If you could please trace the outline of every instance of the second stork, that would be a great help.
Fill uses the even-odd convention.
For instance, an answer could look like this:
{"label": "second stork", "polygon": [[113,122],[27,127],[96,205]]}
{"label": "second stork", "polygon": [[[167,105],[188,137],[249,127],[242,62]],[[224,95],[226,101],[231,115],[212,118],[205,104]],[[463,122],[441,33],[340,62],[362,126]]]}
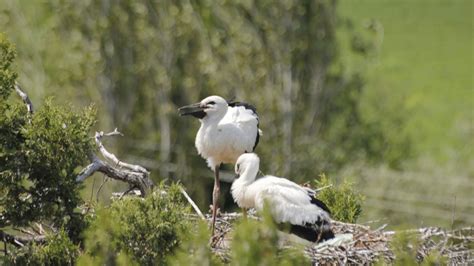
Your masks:
{"label": "second stork", "polygon": [[223,98],[219,96],[210,96],[197,103],[179,108],[179,113],[181,116],[190,115],[199,119],[202,124],[196,136],[195,145],[199,154],[206,160],[208,165],[215,173],[215,180],[213,192],[212,225],[212,234],[214,235],[215,222],[219,196],[220,192],[219,168],[222,163],[228,163],[235,164],[238,157],[244,153],[253,152],[258,143],[261,132],[258,127],[259,122],[255,107],[249,104],[240,102],[228,102]]}

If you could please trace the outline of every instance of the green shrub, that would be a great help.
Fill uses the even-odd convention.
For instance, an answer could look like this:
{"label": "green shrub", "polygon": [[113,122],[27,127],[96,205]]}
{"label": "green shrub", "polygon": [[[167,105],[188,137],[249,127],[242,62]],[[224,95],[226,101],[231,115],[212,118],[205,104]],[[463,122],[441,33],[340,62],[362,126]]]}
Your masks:
{"label": "green shrub", "polygon": [[60,107],[53,104],[51,100],[47,100],[31,117],[27,112],[26,108],[18,95],[12,95],[17,74],[11,69],[16,52],[1,34],[0,36],[0,186],[0,229],[9,226],[26,226],[31,222],[48,220],[58,227],[66,226],[65,231],[69,231],[68,224],[78,224],[73,220],[81,217],[75,215],[74,209],[81,203],[78,193],[78,186],[75,181],[78,166],[86,164],[88,154],[93,150],[93,142],[89,135],[91,128],[95,121],[95,113],[93,108],[86,108],[81,113],[69,107]]}
{"label": "green shrub", "polygon": [[175,249],[181,242],[181,232],[189,231],[190,225],[188,220],[189,208],[183,198],[178,185],[173,185],[168,188],[161,184],[148,198],[126,198],[113,202],[109,208],[100,209],[97,213],[97,218],[86,232],[85,247],[85,254],[79,259],[79,264],[86,265],[90,263],[97,264],[120,264],[120,260],[126,264],[132,262],[142,265],[164,264],[166,256],[173,253]]}
{"label": "green shrub", "polygon": [[19,265],[73,265],[79,253],[79,247],[70,240],[65,230],[61,230],[57,233],[49,235],[46,239],[45,244],[31,244],[19,249],[12,250],[10,254],[3,259],[6,264]]}
{"label": "green shrub", "polygon": [[339,185],[332,184],[327,176],[321,173],[319,180],[315,180],[316,187],[323,187],[333,185],[324,189],[318,193],[317,198],[324,202],[328,206],[331,211],[331,215],[332,219],[343,222],[351,223],[355,223],[362,212],[362,205],[364,197],[359,193],[354,190],[353,186],[350,182],[346,181]]}
{"label": "green shrub", "polygon": [[419,246],[419,240],[415,238],[414,234],[405,233],[401,232],[396,234],[391,241],[390,246],[395,256],[394,265],[400,265],[398,266],[407,265],[418,265],[416,258],[417,250]]}
{"label": "green shrub", "polygon": [[223,265],[223,264],[216,255],[212,252],[210,248],[209,241],[211,237],[210,231],[207,224],[203,221],[199,220],[194,226],[192,231],[183,232],[182,237],[182,244],[176,253],[168,258],[167,261],[169,265],[174,265],[178,266],[182,265],[197,266],[206,265],[210,266],[219,265]]}
{"label": "green shrub", "polygon": [[279,248],[279,237],[277,228],[273,221],[269,212],[264,210],[263,215],[263,221],[257,221],[249,219],[243,220],[234,227],[233,237],[231,247],[231,256],[232,258],[231,265],[309,265],[307,258],[303,255],[301,250],[295,249],[287,249],[283,250]]}
{"label": "green shrub", "polygon": [[438,251],[431,251],[427,256],[423,258],[419,256],[417,252],[421,245],[421,241],[416,234],[411,233],[407,232],[399,232],[395,234],[390,244],[390,248],[391,248],[395,256],[395,260],[393,264],[397,266],[414,265],[447,265],[446,259],[440,255]]}
{"label": "green shrub", "polygon": [[79,235],[86,225],[82,215],[76,209],[81,202],[78,192],[79,187],[75,180],[78,172],[78,167],[85,165],[94,146],[89,134],[95,119],[94,108],[86,108],[80,112],[69,107],[55,106],[50,99],[39,107],[34,114],[28,114],[25,106],[18,95],[13,92],[17,75],[12,68],[15,52],[12,46],[0,33],[0,196],[0,231],[15,227],[29,226],[34,222],[45,222],[63,230],[56,236],[48,236],[46,245],[27,245],[19,249],[14,249],[12,245],[8,245],[11,255],[6,258],[10,263],[25,264],[41,264],[51,265],[72,264],[77,254],[77,247],[71,244],[80,242]]}
{"label": "green shrub", "polygon": [[90,107],[79,113],[69,108],[54,106],[48,99],[44,104],[31,118],[31,123],[28,121],[24,105],[4,105],[0,107],[0,141],[5,144],[0,146],[0,190],[4,196],[0,198],[0,227],[11,225],[24,226],[34,221],[50,220],[58,226],[68,225],[72,219],[81,218],[76,215],[74,210],[81,202],[78,191],[79,187],[75,180],[78,172],[77,167],[87,163],[87,156],[93,148],[89,133],[94,121],[94,110]]}
{"label": "green shrub", "polygon": [[16,72],[15,72],[10,69],[13,62],[15,58],[16,54],[14,47],[7,41],[4,35],[0,33],[0,104],[3,105],[3,101],[7,99],[10,94],[13,90],[13,87],[17,76]]}

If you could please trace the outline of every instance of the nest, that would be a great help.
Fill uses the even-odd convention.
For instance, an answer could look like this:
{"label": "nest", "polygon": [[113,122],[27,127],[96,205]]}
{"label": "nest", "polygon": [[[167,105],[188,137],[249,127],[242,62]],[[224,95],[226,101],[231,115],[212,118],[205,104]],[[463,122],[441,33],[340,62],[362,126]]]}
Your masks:
{"label": "nest", "polygon": [[[420,241],[416,248],[416,258],[419,263],[435,251],[445,259],[449,265],[472,265],[474,261],[474,228],[470,227],[461,229],[449,230],[433,227],[402,231],[384,231],[385,226],[373,230],[369,226],[332,221],[332,228],[336,235],[336,239],[317,244],[306,242],[305,255],[309,257],[315,265],[363,264],[367,265],[382,260],[388,263],[395,261],[396,256],[391,248],[391,241],[395,235],[402,232],[415,235]],[[237,213],[222,213],[216,220],[216,235],[213,242],[213,252],[224,261],[230,261],[230,248],[231,234],[234,222],[242,216]],[[296,245],[293,238],[287,237],[282,242],[282,248],[289,248]],[[258,219],[253,212],[248,217]],[[210,223],[211,217],[206,214],[206,218]]]}

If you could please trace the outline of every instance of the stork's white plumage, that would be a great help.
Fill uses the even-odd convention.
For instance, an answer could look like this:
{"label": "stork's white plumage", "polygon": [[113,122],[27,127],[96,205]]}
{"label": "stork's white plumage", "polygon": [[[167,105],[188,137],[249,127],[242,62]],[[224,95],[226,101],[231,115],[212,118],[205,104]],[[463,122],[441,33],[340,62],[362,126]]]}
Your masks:
{"label": "stork's white plumage", "polygon": [[215,182],[213,194],[213,207],[212,234],[214,234],[214,230],[217,207],[217,201],[220,193],[219,170],[219,166],[223,163],[230,163],[234,164],[239,156],[244,153],[253,151],[258,143],[260,132],[258,128],[258,118],[255,107],[245,103],[235,102],[228,103],[225,99],[219,96],[210,96],[197,103],[179,108],[179,115],[191,115],[200,119],[201,126],[196,136],[195,143],[198,153],[207,160],[208,165],[215,173]]}
{"label": "stork's white plumage", "polygon": [[269,206],[272,217],[278,223],[287,223],[291,224],[290,232],[312,242],[316,242],[329,239],[335,237],[330,227],[329,209],[325,204],[314,197],[315,192],[309,188],[303,187],[287,179],[268,175],[258,179],[256,177],[259,170],[259,157],[253,153],[240,155],[235,166],[235,170],[237,177],[232,185],[231,190],[234,200],[241,208],[254,208],[259,211],[263,210],[265,203]]}

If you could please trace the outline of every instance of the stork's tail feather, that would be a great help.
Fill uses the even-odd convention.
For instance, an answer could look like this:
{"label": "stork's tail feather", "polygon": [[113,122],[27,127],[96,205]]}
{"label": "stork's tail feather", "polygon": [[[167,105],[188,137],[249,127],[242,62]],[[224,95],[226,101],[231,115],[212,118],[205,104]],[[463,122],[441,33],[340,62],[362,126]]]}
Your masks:
{"label": "stork's tail feather", "polygon": [[328,240],[334,238],[334,234],[330,228],[330,226],[322,225],[324,226],[309,226],[291,225],[290,229],[290,233],[309,241],[314,242],[320,242]]}
{"label": "stork's tail feather", "polygon": [[332,230],[328,229],[330,230],[324,231],[322,231],[321,234],[320,241],[317,242],[320,242],[325,241],[331,239],[333,239],[335,236]]}

